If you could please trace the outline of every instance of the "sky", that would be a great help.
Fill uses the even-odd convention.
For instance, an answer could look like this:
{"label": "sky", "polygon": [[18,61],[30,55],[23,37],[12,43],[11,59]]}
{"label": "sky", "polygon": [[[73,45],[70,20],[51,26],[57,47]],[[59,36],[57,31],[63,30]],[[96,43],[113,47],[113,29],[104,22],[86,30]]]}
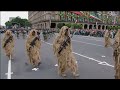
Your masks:
{"label": "sky", "polygon": [[0,14],[0,25],[5,26],[5,22],[8,21],[9,21],[9,17],[17,17],[18,16],[24,19],[28,19],[28,11],[1,11]]}

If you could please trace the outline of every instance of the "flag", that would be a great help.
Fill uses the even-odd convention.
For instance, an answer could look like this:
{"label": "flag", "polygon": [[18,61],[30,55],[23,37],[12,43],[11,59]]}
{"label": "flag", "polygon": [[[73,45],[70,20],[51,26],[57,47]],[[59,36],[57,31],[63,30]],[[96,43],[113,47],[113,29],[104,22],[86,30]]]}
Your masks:
{"label": "flag", "polygon": [[68,20],[71,20],[71,15],[68,11],[68,15],[67,13]]}
{"label": "flag", "polygon": [[63,11],[58,14],[62,17],[64,16],[64,12]]}

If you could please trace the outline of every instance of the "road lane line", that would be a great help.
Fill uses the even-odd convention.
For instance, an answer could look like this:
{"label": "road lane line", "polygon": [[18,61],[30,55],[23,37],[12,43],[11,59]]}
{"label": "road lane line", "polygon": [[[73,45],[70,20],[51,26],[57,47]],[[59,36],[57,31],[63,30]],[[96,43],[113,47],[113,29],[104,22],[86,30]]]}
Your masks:
{"label": "road lane line", "polygon": [[[73,53],[80,56],[88,59],[94,61],[98,62],[98,64],[104,65],[112,67],[113,67],[115,66],[111,65],[104,61],[100,61],[95,59],[81,54],[75,52],[71,52]],[[49,45],[53,45],[53,44],[46,42],[42,40],[44,42]]]}
{"label": "road lane line", "polygon": [[100,46],[100,47],[104,47],[104,46],[91,43],[84,42],[75,40],[72,39],[72,41],[79,42],[91,45]]}
{"label": "road lane line", "polygon": [[8,70],[7,79],[11,79],[11,54],[10,56],[10,60],[8,62]]}
{"label": "road lane line", "polygon": [[[89,40],[93,40],[98,41],[105,42],[102,40],[97,40],[95,39],[97,38],[93,37],[88,36],[87,38],[84,37],[86,36],[82,36],[80,37],[75,37],[78,38],[82,38]],[[93,38],[94,39],[92,39],[92,38]]]}
{"label": "road lane line", "polygon": [[[72,41],[77,42],[79,42],[91,45],[102,47],[104,47],[104,45],[100,45],[91,43],[84,42],[72,39]],[[81,37],[77,37],[75,38],[79,38]],[[107,48],[111,48],[113,47],[109,47]],[[94,38],[95,40],[95,37],[91,37]],[[87,36],[82,36],[85,37]],[[91,40],[93,40],[92,38]],[[90,39],[89,38],[89,40],[90,40]],[[104,41],[103,40],[103,42],[104,42]]]}

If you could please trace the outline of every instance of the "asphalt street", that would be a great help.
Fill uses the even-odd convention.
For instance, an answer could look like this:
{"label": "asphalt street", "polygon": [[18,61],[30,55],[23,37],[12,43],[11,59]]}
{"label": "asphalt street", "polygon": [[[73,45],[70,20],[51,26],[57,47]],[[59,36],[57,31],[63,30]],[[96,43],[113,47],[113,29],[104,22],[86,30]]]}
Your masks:
{"label": "asphalt street", "polygon": [[[25,43],[26,39],[23,39],[21,35],[19,39],[18,40],[16,36],[14,36],[15,40],[15,55],[14,59],[11,64],[11,69],[13,73],[12,75],[11,73],[11,79],[114,79],[114,72],[115,74],[114,67],[114,62],[112,57],[112,53],[113,51],[111,47],[107,48],[104,47],[104,38],[86,36],[76,35],[72,38],[72,43],[73,53],[75,56],[77,60],[78,66],[79,71],[77,72],[81,75],[79,77],[75,78],[73,77],[71,73],[67,73],[67,77],[64,78],[59,76],[57,73],[57,66],[54,66],[57,64],[57,60],[53,53],[53,51],[52,44],[55,37],[56,36],[51,37],[47,42],[43,41],[43,38],[41,34],[41,37],[42,45],[40,50],[42,63],[37,71],[33,71],[31,65],[27,65],[24,63],[28,61],[28,60],[25,49]],[[1,68],[1,79],[7,79],[7,75],[6,74],[8,71],[8,59],[5,55],[3,50],[1,46],[1,63],[0,61]],[[2,41],[3,36],[1,33],[1,39]],[[1,45],[1,41],[0,42]]]}

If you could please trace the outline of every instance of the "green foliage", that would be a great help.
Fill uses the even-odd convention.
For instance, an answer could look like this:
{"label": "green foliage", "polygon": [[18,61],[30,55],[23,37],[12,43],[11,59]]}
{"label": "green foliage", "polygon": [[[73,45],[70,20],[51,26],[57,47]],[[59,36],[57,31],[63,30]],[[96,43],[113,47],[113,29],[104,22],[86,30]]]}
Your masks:
{"label": "green foliage", "polygon": [[12,26],[12,23],[8,21],[4,24],[9,27]]}
{"label": "green foliage", "polygon": [[75,29],[82,29],[82,24],[72,24],[72,27]]}
{"label": "green foliage", "polygon": [[120,29],[120,26],[108,26],[109,31],[111,29],[112,30],[116,30]]}
{"label": "green foliage", "polygon": [[58,23],[57,26],[57,28],[61,29],[65,24],[63,23]]}
{"label": "green foliage", "polygon": [[120,26],[118,26],[118,29],[120,29]]}
{"label": "green foliage", "polygon": [[19,17],[17,17],[13,19],[10,21],[8,21],[4,24],[7,26],[11,26],[15,24],[16,22],[16,24],[21,26],[22,27],[26,27],[24,26],[31,27],[31,23],[26,19],[22,19]]}
{"label": "green foliage", "polygon": [[70,23],[67,23],[64,25],[68,27],[71,28],[72,24]]}

